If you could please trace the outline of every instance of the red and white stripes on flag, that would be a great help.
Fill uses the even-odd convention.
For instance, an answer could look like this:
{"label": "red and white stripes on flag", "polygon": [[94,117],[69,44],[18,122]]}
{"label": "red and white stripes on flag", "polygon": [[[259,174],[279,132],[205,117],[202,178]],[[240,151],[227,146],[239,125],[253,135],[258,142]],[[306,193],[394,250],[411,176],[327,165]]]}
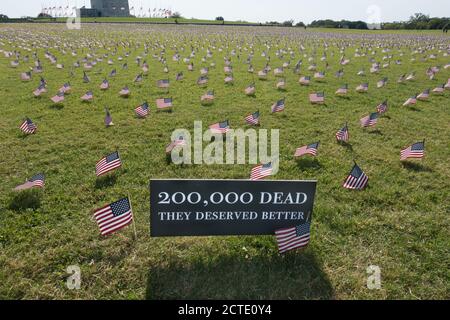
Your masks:
{"label": "red and white stripes on flag", "polygon": [[275,232],[279,250],[280,255],[281,254],[286,252],[292,250],[305,247],[309,244],[310,240],[310,223],[308,222],[303,225],[291,228],[279,230]]}
{"label": "red and white stripes on flag", "polygon": [[101,160],[97,162],[96,167],[96,173],[97,177],[99,177],[122,166],[122,163],[118,152],[115,152],[101,159]]}
{"label": "red and white stripes on flag", "polygon": [[100,229],[101,234],[104,236],[108,235],[117,231],[132,223],[133,219],[133,215],[129,198],[125,198],[99,209],[94,212],[94,217]]}

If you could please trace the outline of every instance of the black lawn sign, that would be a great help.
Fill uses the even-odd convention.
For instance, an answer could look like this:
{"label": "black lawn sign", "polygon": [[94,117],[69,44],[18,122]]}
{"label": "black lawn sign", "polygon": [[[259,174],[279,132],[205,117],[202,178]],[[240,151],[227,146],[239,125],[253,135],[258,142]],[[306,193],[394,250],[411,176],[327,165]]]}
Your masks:
{"label": "black lawn sign", "polygon": [[298,226],[312,220],[312,215],[317,181],[265,181],[231,180],[151,180],[150,185],[150,224],[152,237],[191,236],[273,235],[276,230]]}

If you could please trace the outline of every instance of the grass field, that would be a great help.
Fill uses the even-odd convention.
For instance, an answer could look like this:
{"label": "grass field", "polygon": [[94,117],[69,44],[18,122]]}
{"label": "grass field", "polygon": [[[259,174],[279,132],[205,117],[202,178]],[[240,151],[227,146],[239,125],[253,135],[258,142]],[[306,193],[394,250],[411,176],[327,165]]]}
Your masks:
{"label": "grass field", "polygon": [[[414,33],[390,34],[384,31],[373,34],[307,31],[298,29],[147,26],[84,25],[80,31],[69,31],[61,25],[0,25],[0,50],[19,50],[31,58],[13,70],[9,59],[0,54],[0,177],[0,298],[9,299],[329,299],[450,299],[449,243],[450,137],[450,91],[410,108],[401,105],[412,95],[447,82],[450,72],[442,68],[433,81],[424,74],[428,67],[449,64],[450,58],[443,55],[450,38],[436,33],[420,37]],[[274,237],[151,238],[149,232],[149,180],[159,178],[204,179],[248,179],[253,165],[176,166],[167,163],[164,151],[174,129],[181,128],[192,130],[195,120],[202,120],[204,127],[229,118],[232,128],[246,128],[243,116],[260,109],[262,129],[280,129],[280,171],[273,179],[282,180],[318,179],[311,245],[305,250],[279,256]],[[101,237],[92,215],[92,211],[125,196],[131,194],[139,238],[134,242],[132,227],[106,238]],[[245,97],[244,88],[254,80],[245,63],[252,46],[255,54],[252,62],[256,73],[267,64],[260,52],[267,49],[265,44],[270,44],[271,68],[276,68],[291,59],[291,68],[284,71],[288,89],[282,93],[275,88],[276,78],[271,71],[267,81],[256,80],[257,97]],[[166,95],[156,87],[156,81],[167,77],[160,62],[151,56],[160,54],[165,45],[171,85],[169,96],[174,99],[174,113],[155,113],[155,100]],[[292,68],[302,58],[301,74],[308,76],[309,56],[323,72],[326,64],[320,61],[325,43],[329,44],[327,54],[330,67],[323,82],[312,81],[310,87],[301,87]],[[43,66],[49,92],[41,98],[33,98],[32,91],[38,86],[39,74],[30,82],[20,82],[20,74],[32,66],[33,41]],[[88,72],[92,83],[83,83],[83,68],[73,69],[74,77],[69,75],[73,63],[90,53],[100,56],[116,47],[115,66],[107,66],[106,59]],[[355,49],[363,45],[373,47],[375,61],[383,62],[383,47],[392,48],[393,61],[401,59],[402,65],[392,64],[377,75],[369,74],[371,49],[367,57],[354,57]],[[97,180],[94,171],[96,163],[104,154],[120,150],[124,167],[108,178]],[[370,178],[368,188],[361,192],[351,192],[341,187],[353,164],[355,159]],[[217,68],[210,68],[208,89],[215,89],[215,105],[202,108],[199,97],[206,91],[195,84],[201,66],[208,66],[213,61]],[[426,157],[422,163],[402,164],[399,160],[400,149],[426,138]],[[360,129],[359,119],[373,111],[387,98],[390,109],[374,129]],[[46,173],[46,189],[17,193],[11,189],[38,172]],[[296,161],[293,157],[296,147],[321,140],[317,161]],[[82,282],[80,290],[69,291],[66,286],[66,267],[80,265]],[[368,290],[366,269],[370,264],[381,267],[382,290]],[[61,107],[54,107],[49,99],[68,80],[74,88]],[[186,64],[172,61],[176,45],[183,59],[189,55],[192,47],[196,50],[195,72],[188,72]],[[141,84],[133,84],[134,77],[141,72],[134,59],[139,55],[150,64],[150,71]],[[26,115],[38,125],[38,134],[23,137],[18,127]],[[235,84],[224,86],[224,55],[233,60]],[[346,147],[336,143],[334,135],[348,120],[351,143]],[[342,80],[333,76],[340,67],[340,46],[346,46],[346,55],[351,61]],[[145,120],[136,119],[132,110],[146,100],[151,104],[151,115]],[[326,105],[312,106],[307,96],[314,91],[325,91]],[[107,92],[100,92],[99,85],[114,67],[118,72]],[[58,70],[44,56],[46,44],[66,69]],[[271,104],[286,96],[285,113],[270,115]],[[103,123],[105,106],[109,106],[115,126],[106,130]],[[344,83],[349,83],[350,94],[343,99],[333,93]],[[397,78],[415,71],[416,81],[397,85]],[[95,97],[93,103],[80,103],[80,96],[92,89]],[[370,84],[368,94],[355,93],[355,87],[364,81]],[[119,98],[118,93],[125,84],[130,87],[131,95],[128,99]],[[383,77],[390,78],[387,86],[378,90],[375,83]],[[276,57],[275,51],[283,48],[295,56]],[[186,76],[182,82],[174,82],[175,74],[182,70]],[[202,64],[208,46],[215,53]],[[425,50],[412,61],[413,50],[420,48]],[[229,53],[241,46],[240,58]],[[150,45],[148,56],[144,57],[144,42]],[[355,74],[365,68],[367,76],[361,77]],[[437,59],[420,59],[433,53]],[[123,71],[121,66],[126,60],[129,68]],[[300,43],[306,50],[299,54]],[[119,54],[125,61],[116,61]]]}

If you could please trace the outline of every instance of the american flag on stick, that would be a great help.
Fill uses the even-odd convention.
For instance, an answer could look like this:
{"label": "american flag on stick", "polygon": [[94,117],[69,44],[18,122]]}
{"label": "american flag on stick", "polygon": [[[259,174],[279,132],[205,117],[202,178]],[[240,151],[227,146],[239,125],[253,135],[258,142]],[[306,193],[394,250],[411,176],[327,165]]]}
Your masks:
{"label": "american flag on stick", "polygon": [[401,151],[401,161],[404,161],[411,158],[414,159],[423,159],[423,158],[425,154],[425,141],[421,142],[419,142],[414,144],[407,148]]}
{"label": "american flag on stick", "polygon": [[33,94],[35,97],[39,97],[42,94],[47,92],[47,90],[45,86],[45,84],[40,84],[38,88],[34,91],[33,90]]}
{"label": "american flag on stick", "polygon": [[294,157],[301,157],[307,155],[317,156],[318,146],[319,148],[319,142],[318,142],[316,143],[315,143],[298,148],[295,153]]}
{"label": "american flag on stick", "polygon": [[105,79],[104,79],[101,84],[100,87],[101,90],[105,90],[109,89],[109,81]]}
{"label": "american flag on stick", "polygon": [[119,93],[120,96],[123,97],[128,97],[130,95],[130,91],[128,87],[126,86],[124,87],[123,87]]}
{"label": "american flag on stick", "polygon": [[339,130],[336,134],[336,138],[338,142],[343,142],[347,143],[349,140],[349,133],[348,124],[345,124],[345,126]]}
{"label": "american flag on stick", "polygon": [[254,95],[256,91],[256,88],[254,83],[250,85],[245,89],[245,94],[248,96]]}
{"label": "american flag on stick", "polygon": [[166,154],[170,154],[173,150],[175,148],[178,146],[185,146],[186,144],[185,138],[183,136],[179,136],[176,140],[172,141],[166,148]]}
{"label": "american flag on stick", "polygon": [[429,100],[428,99],[430,95],[430,91],[432,90],[428,89],[427,89],[417,96],[417,99],[423,101]]}
{"label": "american flag on stick", "polygon": [[208,77],[204,76],[203,76],[199,78],[197,82],[198,85],[201,86],[206,86],[208,83]]}
{"label": "american flag on stick", "polygon": [[368,91],[369,84],[367,83],[362,83],[364,84],[360,84],[356,89],[356,91],[360,93],[364,93]]}
{"label": "american flag on stick", "polygon": [[407,106],[414,105],[417,103],[417,96],[415,95],[413,96],[412,96],[406,100],[404,104],[403,105],[403,106]]}
{"label": "american flag on stick", "polygon": [[122,163],[118,152],[117,151],[103,158],[97,162],[96,167],[96,173],[97,177],[103,176],[104,175],[122,166]]}
{"label": "american flag on stick", "polygon": [[245,117],[245,120],[248,124],[253,125],[259,125],[260,123],[260,112],[258,111],[255,112]]}
{"label": "american flag on stick", "polygon": [[173,104],[172,98],[161,98],[156,100],[156,105],[159,110],[169,109],[172,108]]}
{"label": "american flag on stick", "polygon": [[64,92],[60,91],[57,94],[51,98],[51,101],[55,104],[57,104],[63,102],[65,98],[64,96]]}
{"label": "american flag on stick", "polygon": [[32,121],[32,120],[27,117],[26,117],[24,121],[21,125],[20,128],[22,132],[28,135],[29,134],[33,134],[37,131],[37,127]]}
{"label": "american flag on stick", "polygon": [[282,99],[278,101],[273,105],[272,104],[271,111],[272,113],[276,113],[284,111],[285,107],[285,99]]}
{"label": "american flag on stick", "polygon": [[310,222],[306,222],[305,224],[291,228],[283,229],[275,231],[276,238],[278,245],[280,255],[281,254],[295,249],[304,248],[309,244],[310,240]]}
{"label": "american flag on stick", "polygon": [[18,191],[27,190],[33,188],[43,188],[45,184],[45,178],[44,174],[41,173],[34,176],[23,184],[18,186],[14,189],[14,191]]}
{"label": "american flag on stick", "polygon": [[431,92],[438,94],[442,94],[445,90],[445,84],[444,84],[440,86],[439,86],[432,90],[434,91]]}
{"label": "american flag on stick", "polygon": [[227,120],[222,122],[221,122],[211,125],[209,128],[212,134],[226,134],[230,129],[229,121]]}
{"label": "american flag on stick", "polygon": [[346,95],[348,92],[348,85],[346,84],[342,86],[336,91],[336,95]]}
{"label": "american flag on stick", "polygon": [[388,104],[387,100],[377,106],[377,111],[380,115],[386,113],[388,109]]}
{"label": "american flag on stick", "polygon": [[144,102],[142,105],[138,106],[135,110],[136,115],[141,118],[144,118],[148,116],[149,112],[149,106],[147,102]]}
{"label": "american flag on stick", "polygon": [[27,71],[29,72],[25,72],[21,74],[21,80],[24,81],[30,81],[31,79],[31,72]]}
{"label": "american flag on stick", "polygon": [[182,72],[178,73],[176,77],[176,81],[180,81],[183,80],[184,76]]}
{"label": "american flag on stick", "polygon": [[88,92],[84,94],[81,98],[82,101],[87,101],[85,102],[92,101],[94,97],[94,96],[92,91],[88,91]]}
{"label": "american flag on stick", "polygon": [[205,94],[202,96],[201,97],[201,102],[204,103],[210,103],[214,101],[214,91],[212,90],[210,91],[209,91]]}
{"label": "american flag on stick", "polygon": [[159,80],[157,83],[158,88],[163,89],[168,89],[170,86],[170,80],[168,79],[162,79],[164,80]]}
{"label": "american flag on stick", "polygon": [[303,76],[299,79],[299,83],[303,86],[308,86],[310,84],[311,78],[310,76]]}
{"label": "american flag on stick", "polygon": [[355,164],[349,175],[345,181],[343,185],[344,188],[354,190],[360,190],[364,189],[367,185],[368,181],[368,176],[363,172],[359,166],[355,163]]}
{"label": "american flag on stick", "polygon": [[114,124],[112,120],[112,117],[110,113],[108,108],[105,108],[105,112],[106,112],[104,123],[105,123],[106,127],[113,126]]}
{"label": "american flag on stick", "polygon": [[273,166],[271,162],[270,162],[266,164],[262,164],[258,166],[253,168],[251,172],[250,180],[255,181],[263,179],[266,177],[271,176],[273,173]]}
{"label": "american flag on stick", "polygon": [[323,104],[325,101],[325,94],[322,92],[318,92],[320,93],[316,93],[310,94],[309,98],[311,103],[314,104]]}
{"label": "american flag on stick", "polygon": [[64,93],[65,94],[70,93],[71,89],[71,87],[70,83],[65,83],[59,90],[59,91]]}
{"label": "american flag on stick", "polygon": [[94,217],[100,229],[101,234],[104,236],[111,234],[127,226],[133,222],[133,214],[129,198],[125,198],[94,211]]}
{"label": "american flag on stick", "polygon": [[371,114],[361,119],[360,122],[362,127],[371,127],[376,125],[378,121],[378,113],[371,113]]}

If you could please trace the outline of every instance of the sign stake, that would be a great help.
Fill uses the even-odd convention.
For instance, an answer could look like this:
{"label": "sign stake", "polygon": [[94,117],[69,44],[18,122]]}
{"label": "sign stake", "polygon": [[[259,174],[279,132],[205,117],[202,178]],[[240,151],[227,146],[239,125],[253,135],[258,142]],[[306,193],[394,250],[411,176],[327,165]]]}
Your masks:
{"label": "sign stake", "polygon": [[132,208],[131,198],[129,192],[128,194],[128,199],[130,204],[130,208],[132,213],[133,221],[134,238],[136,241],[137,239],[137,233],[136,228],[135,215]]}

